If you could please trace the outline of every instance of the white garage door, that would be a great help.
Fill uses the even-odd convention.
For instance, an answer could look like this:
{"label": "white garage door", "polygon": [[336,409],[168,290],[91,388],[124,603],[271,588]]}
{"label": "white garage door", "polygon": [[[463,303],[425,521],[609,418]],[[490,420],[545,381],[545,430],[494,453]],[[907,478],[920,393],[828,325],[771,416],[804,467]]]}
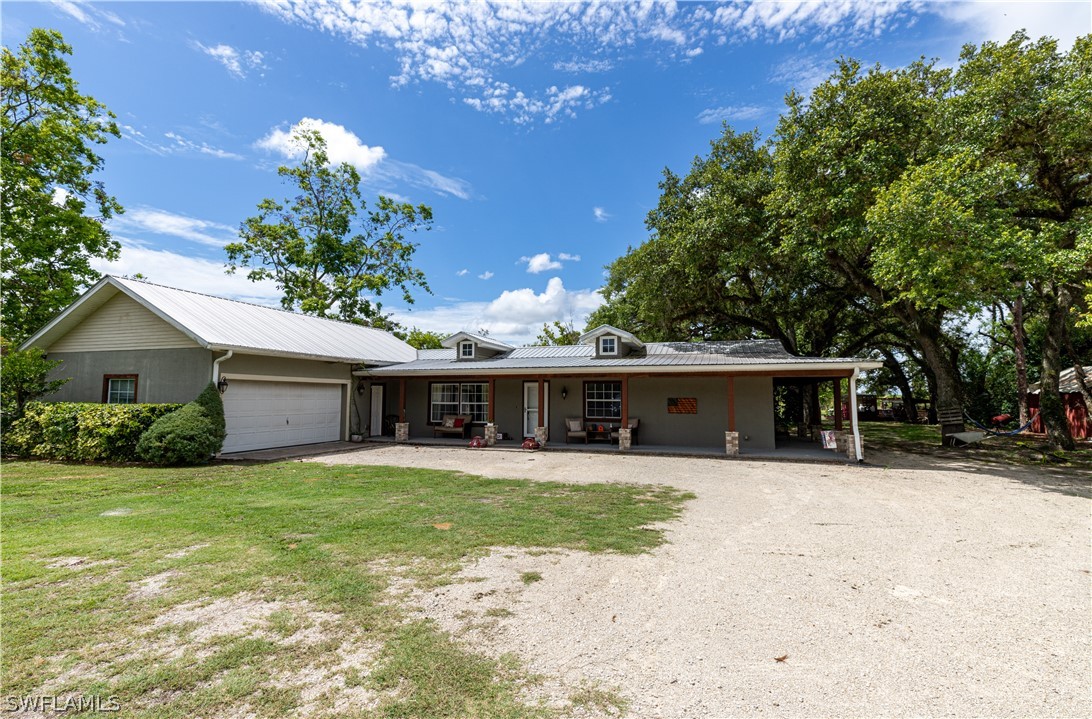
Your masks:
{"label": "white garage door", "polygon": [[342,420],[342,385],[336,384],[232,380],[224,396],[227,436],[223,449],[224,453],[340,440]]}

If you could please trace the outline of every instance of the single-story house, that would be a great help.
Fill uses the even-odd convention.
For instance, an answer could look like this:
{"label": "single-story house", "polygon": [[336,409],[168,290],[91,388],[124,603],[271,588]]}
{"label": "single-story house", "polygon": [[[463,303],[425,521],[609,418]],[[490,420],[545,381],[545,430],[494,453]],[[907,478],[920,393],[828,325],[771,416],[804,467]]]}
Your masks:
{"label": "single-story house", "polygon": [[[470,423],[458,436],[480,435],[491,445],[499,436],[558,444],[567,440],[611,442],[623,450],[639,445],[717,448],[730,454],[775,450],[775,385],[832,383],[837,407],[846,380],[852,409],[856,410],[856,380],[861,371],[878,368],[881,363],[857,358],[795,357],[773,340],[646,343],[622,329],[601,325],[570,346],[518,347],[466,331],[450,336],[438,350],[417,350],[384,331],[108,275],[22,345],[42,348],[50,359],[63,360],[55,375],[73,378],[49,400],[95,402],[187,402],[211,381],[222,390],[228,426],[224,453],[348,439],[351,433],[372,436],[390,433],[403,442],[448,433],[450,423]],[[863,456],[855,410],[847,432],[837,432],[841,448],[854,458]],[[841,415],[835,417],[835,430],[842,430]]]}
{"label": "single-story house", "polygon": [[228,434],[223,451],[231,452],[347,439],[362,426],[352,370],[411,361],[417,356],[413,347],[384,331],[168,287],[132,279],[106,276],[21,346],[42,348],[50,359],[63,361],[54,376],[72,378],[49,400],[95,402],[190,402],[210,381],[222,387]]}
{"label": "single-story house", "polygon": [[[584,442],[590,435],[603,441],[618,441],[620,448],[637,440],[643,445],[723,448],[728,453],[775,450],[774,384],[833,382],[837,407],[843,380],[849,379],[850,406],[856,409],[856,380],[861,371],[879,368],[881,363],[857,358],[821,358],[792,356],[775,340],[645,343],[629,332],[603,325],[581,336],[574,346],[516,347],[474,333],[460,332],[443,341],[444,349],[419,350],[415,361],[357,370],[354,374],[387,397],[394,397],[400,439],[431,438],[435,427],[455,417],[467,417],[488,442],[497,433],[518,438],[531,437],[557,445],[577,435]],[[854,411],[846,450],[859,459],[863,453]],[[841,430],[841,417],[836,417],[836,430]],[[634,425],[631,432],[618,432]]]}

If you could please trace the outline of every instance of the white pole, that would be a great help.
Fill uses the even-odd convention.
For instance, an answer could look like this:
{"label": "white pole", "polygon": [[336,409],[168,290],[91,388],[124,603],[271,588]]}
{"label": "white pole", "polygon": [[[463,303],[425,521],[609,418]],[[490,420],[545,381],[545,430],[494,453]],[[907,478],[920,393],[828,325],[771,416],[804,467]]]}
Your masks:
{"label": "white pole", "polygon": [[856,382],[860,372],[859,367],[855,367],[849,383],[850,402],[851,412],[851,423],[857,460],[859,462],[863,462],[863,451],[858,422],[858,408],[856,386]]}
{"label": "white pole", "polygon": [[218,384],[219,376],[220,363],[232,357],[233,355],[233,350],[227,350],[227,354],[213,361],[212,378],[212,383],[214,386]]}

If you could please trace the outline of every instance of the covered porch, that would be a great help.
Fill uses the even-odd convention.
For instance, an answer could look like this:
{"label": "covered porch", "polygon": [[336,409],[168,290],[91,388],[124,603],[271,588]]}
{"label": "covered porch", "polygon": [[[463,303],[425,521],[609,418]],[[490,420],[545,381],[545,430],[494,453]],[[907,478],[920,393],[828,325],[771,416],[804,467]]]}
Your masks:
{"label": "covered porch", "polygon": [[[856,376],[851,370],[817,368],[774,372],[651,372],[518,374],[370,377],[362,371],[358,391],[370,420],[366,440],[380,442],[400,442],[425,446],[467,446],[469,436],[481,436],[490,448],[518,449],[525,438],[533,437],[548,451],[607,453],[626,452],[682,456],[713,456],[844,462],[861,458],[861,444],[856,419]],[[824,449],[816,422],[788,434],[776,421],[775,387],[792,384],[814,388],[824,382],[832,382],[836,408],[844,392],[849,395],[851,412],[845,427],[839,412],[834,414],[836,448]],[[446,417],[463,414],[474,418],[462,437],[435,431]],[[593,431],[588,436],[571,430],[572,423]],[[386,433],[379,423],[386,417]]]}

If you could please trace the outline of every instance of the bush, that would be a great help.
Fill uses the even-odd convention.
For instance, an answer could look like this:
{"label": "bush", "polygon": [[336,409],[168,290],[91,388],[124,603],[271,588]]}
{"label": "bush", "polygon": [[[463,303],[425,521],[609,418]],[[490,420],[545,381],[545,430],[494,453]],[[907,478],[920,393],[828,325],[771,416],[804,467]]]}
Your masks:
{"label": "bush", "polygon": [[144,460],[158,465],[204,464],[221,449],[225,436],[223,407],[221,397],[211,383],[196,400],[159,419],[143,433],[137,446],[137,453]]}
{"label": "bush", "polygon": [[130,461],[138,458],[136,449],[140,436],[159,419],[179,409],[180,404],[144,404],[50,403],[31,402],[25,406],[23,417],[13,423],[12,428],[2,436],[4,452],[22,456],[85,461]]}

